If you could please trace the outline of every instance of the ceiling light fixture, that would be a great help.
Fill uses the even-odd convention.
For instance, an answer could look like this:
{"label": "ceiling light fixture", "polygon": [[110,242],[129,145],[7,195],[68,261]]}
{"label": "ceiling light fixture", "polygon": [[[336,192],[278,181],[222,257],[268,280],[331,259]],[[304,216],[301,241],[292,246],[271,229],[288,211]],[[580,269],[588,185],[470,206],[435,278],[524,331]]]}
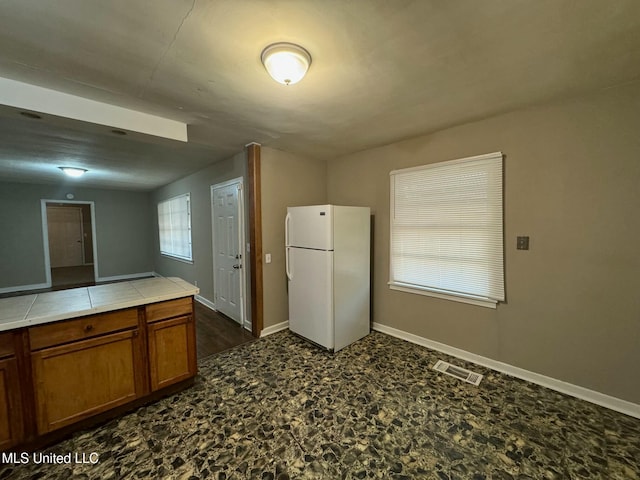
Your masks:
{"label": "ceiling light fixture", "polygon": [[89,170],[86,170],[88,169],[73,167],[57,167],[60,169],[68,176],[76,178],[80,177]]}
{"label": "ceiling light fixture", "polygon": [[299,82],[305,75],[311,63],[311,57],[308,51],[299,45],[283,42],[268,45],[262,52],[261,60],[267,71],[273,79],[282,84],[289,85]]}

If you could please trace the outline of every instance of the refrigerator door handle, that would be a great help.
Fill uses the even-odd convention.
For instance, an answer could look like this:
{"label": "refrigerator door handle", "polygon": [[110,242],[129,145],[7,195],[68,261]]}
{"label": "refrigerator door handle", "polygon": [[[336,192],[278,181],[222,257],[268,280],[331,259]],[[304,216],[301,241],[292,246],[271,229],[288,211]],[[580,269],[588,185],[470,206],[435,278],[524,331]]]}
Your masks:
{"label": "refrigerator door handle", "polygon": [[291,281],[292,281],[292,273],[290,270],[290,262],[289,257],[290,247],[287,246],[286,249],[285,257],[286,271],[287,278]]}
{"label": "refrigerator door handle", "polygon": [[288,211],[285,218],[285,246],[289,246],[289,225],[291,217],[291,215]]}

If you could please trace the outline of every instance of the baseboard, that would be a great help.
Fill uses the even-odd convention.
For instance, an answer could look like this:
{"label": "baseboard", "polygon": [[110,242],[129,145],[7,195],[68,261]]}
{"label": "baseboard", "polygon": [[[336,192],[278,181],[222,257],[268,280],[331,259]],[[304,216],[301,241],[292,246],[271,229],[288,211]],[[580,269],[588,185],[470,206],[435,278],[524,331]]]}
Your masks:
{"label": "baseboard", "polygon": [[140,273],[119,275],[106,277],[98,277],[96,283],[108,282],[124,280],[136,279],[143,278],[159,276],[154,272],[142,272]]}
{"label": "baseboard", "polygon": [[465,360],[517,378],[531,382],[545,387],[625,414],[640,419],[640,405],[585,388],[520,368],[441,343],[381,324],[374,322],[373,329],[380,332]]}
{"label": "baseboard", "polygon": [[214,303],[204,297],[200,295],[195,295],[195,299],[196,301],[214,311],[218,311],[217,310]]}
{"label": "baseboard", "polygon": [[287,329],[289,325],[289,321],[285,321],[280,323],[267,327],[262,330],[260,334],[260,338],[276,333],[283,330]]}
{"label": "baseboard", "polygon": [[0,294],[17,292],[35,290],[50,288],[52,284],[43,283],[38,284],[23,285],[8,287],[0,288]]}

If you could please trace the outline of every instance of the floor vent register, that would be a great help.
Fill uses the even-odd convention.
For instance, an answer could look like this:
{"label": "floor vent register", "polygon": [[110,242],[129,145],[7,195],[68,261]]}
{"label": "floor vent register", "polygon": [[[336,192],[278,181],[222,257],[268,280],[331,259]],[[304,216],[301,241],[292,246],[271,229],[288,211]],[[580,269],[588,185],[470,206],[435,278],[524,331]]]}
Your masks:
{"label": "floor vent register", "polygon": [[438,371],[457,378],[471,384],[475,385],[479,385],[484,375],[479,374],[463,368],[451,364],[442,360],[438,360],[434,367],[433,366],[434,370]]}

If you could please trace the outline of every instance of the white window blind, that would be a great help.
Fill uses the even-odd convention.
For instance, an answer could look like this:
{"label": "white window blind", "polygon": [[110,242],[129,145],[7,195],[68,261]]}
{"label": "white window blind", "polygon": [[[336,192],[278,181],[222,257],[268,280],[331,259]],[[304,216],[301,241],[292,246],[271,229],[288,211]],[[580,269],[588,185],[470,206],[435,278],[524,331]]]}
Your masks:
{"label": "white window blind", "polygon": [[503,234],[503,176],[502,153],[495,153],[390,172],[391,188],[391,241],[390,284],[391,288],[455,299],[486,306],[493,306],[504,299]]}
{"label": "white window blind", "polygon": [[190,212],[190,194],[187,193],[158,203],[158,219],[159,231],[160,253],[166,255],[189,261],[192,261],[191,229]]}

